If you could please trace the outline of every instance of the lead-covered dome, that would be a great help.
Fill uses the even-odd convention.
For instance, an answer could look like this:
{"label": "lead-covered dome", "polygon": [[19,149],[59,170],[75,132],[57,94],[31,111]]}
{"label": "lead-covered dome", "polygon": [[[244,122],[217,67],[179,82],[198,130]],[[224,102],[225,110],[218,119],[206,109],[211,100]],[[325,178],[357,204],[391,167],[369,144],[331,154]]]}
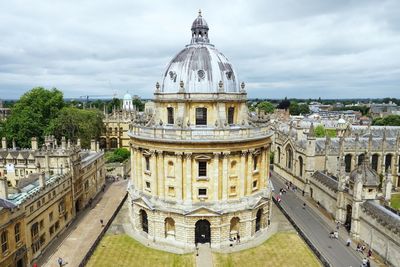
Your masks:
{"label": "lead-covered dome", "polygon": [[209,28],[200,11],[198,16],[192,24],[192,37],[191,44],[187,45],[184,49],[177,54],[168,65],[163,77],[161,92],[168,93],[175,93],[183,91],[189,93],[195,92],[202,93],[225,92],[230,92],[235,93],[239,92],[239,83],[235,72],[232,65],[225,56],[216,49],[213,45],[209,43],[208,34]]}

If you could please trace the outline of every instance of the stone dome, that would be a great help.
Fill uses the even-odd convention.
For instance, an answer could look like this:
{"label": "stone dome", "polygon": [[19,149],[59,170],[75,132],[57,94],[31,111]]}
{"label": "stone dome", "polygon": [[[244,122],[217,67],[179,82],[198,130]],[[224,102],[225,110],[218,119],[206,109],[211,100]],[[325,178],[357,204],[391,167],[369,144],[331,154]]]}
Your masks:
{"label": "stone dome", "polygon": [[220,92],[239,93],[239,84],[237,75],[228,59],[211,44],[209,43],[208,34],[209,28],[200,11],[198,16],[194,21],[191,28],[192,34],[192,42],[176,55],[167,66],[167,68],[162,78],[161,92],[168,93],[186,92],[187,93],[209,93]]}
{"label": "stone dome", "polygon": [[126,93],[123,98],[123,100],[132,100],[132,96],[128,93]]}

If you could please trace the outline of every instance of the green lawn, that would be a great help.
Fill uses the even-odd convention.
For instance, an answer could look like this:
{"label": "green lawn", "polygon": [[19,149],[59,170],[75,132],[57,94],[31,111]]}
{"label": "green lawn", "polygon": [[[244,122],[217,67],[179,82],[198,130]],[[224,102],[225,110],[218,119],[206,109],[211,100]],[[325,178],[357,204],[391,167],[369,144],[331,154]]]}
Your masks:
{"label": "green lawn", "polygon": [[400,194],[393,194],[391,197],[391,207],[395,209],[400,210]]}
{"label": "green lawn", "polygon": [[266,266],[277,267],[288,267],[295,266],[314,267],[321,266],[321,264],[304,242],[296,233],[277,233],[270,238],[260,246],[243,251],[229,254],[215,253],[213,255],[214,266],[219,267],[228,267],[239,266],[258,267]]}
{"label": "green lawn", "polygon": [[195,264],[194,254],[179,255],[148,248],[127,235],[106,235],[101,241],[87,265],[89,267],[124,267],[139,266],[141,267],[154,266],[160,267],[165,266],[188,266],[193,267]]}

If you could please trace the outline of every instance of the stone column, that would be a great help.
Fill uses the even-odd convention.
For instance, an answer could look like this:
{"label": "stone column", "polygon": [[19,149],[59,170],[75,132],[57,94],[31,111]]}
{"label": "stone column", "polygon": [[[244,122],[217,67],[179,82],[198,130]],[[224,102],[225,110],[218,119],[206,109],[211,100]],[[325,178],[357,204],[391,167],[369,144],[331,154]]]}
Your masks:
{"label": "stone column", "polygon": [[247,191],[249,195],[252,193],[252,189],[253,173],[253,157],[254,149],[250,149],[247,157],[248,159],[248,163],[247,168],[248,166],[247,179]]}
{"label": "stone column", "polygon": [[228,158],[230,153],[229,151],[225,151],[224,153],[223,151],[223,163],[222,168],[223,166],[222,173],[222,200],[227,200],[228,196],[228,182],[229,178],[228,173]]}
{"label": "stone column", "polygon": [[214,152],[213,164],[212,165],[214,170],[213,181],[214,186],[213,187],[214,192],[213,199],[215,201],[217,201],[219,198],[219,157],[220,153],[218,152]]}
{"label": "stone column", "polygon": [[164,181],[164,156],[163,151],[159,150],[156,151],[157,155],[157,167],[156,165],[157,171],[157,184],[158,196],[163,199],[165,198]]}
{"label": "stone column", "polygon": [[136,149],[132,144],[130,145],[131,155],[130,161],[131,165],[131,173],[130,171],[131,179],[132,183],[133,181],[134,187],[136,190],[138,185],[137,183],[137,179],[136,170],[137,167],[135,163],[136,159]]}
{"label": "stone column", "polygon": [[177,159],[176,176],[176,198],[178,202],[183,200],[182,199],[183,184],[182,181],[182,168],[183,170],[182,157],[183,153],[181,152],[176,152],[175,154]]}
{"label": "stone column", "polygon": [[190,204],[192,201],[192,153],[185,153],[186,167],[185,187],[185,201],[189,202]]}
{"label": "stone column", "polygon": [[266,157],[266,149],[264,146],[261,151],[261,158],[260,171],[260,175],[259,188],[262,189],[263,189],[265,184],[266,178],[266,164],[267,166]]}
{"label": "stone column", "polygon": [[246,191],[246,157],[248,152],[246,151],[242,151],[241,154],[240,171],[240,177],[239,175],[240,181],[240,197],[242,197],[245,195]]}
{"label": "stone column", "polygon": [[143,172],[145,164],[145,159],[142,153],[142,151],[138,151],[137,156],[137,163],[138,169],[137,173],[138,175],[137,179],[138,183],[138,188],[139,190],[143,190]]}
{"label": "stone column", "polygon": [[151,155],[150,158],[150,164],[151,182],[151,191],[153,195],[157,195],[157,171],[155,150],[150,150]]}

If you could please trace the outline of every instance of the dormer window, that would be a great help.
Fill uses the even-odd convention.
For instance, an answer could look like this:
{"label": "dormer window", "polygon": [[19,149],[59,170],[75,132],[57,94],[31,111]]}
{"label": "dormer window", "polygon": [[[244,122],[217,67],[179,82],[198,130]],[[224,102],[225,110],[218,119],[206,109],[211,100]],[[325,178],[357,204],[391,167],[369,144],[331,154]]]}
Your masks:
{"label": "dormer window", "polygon": [[196,125],[207,125],[207,109],[205,108],[196,108]]}

